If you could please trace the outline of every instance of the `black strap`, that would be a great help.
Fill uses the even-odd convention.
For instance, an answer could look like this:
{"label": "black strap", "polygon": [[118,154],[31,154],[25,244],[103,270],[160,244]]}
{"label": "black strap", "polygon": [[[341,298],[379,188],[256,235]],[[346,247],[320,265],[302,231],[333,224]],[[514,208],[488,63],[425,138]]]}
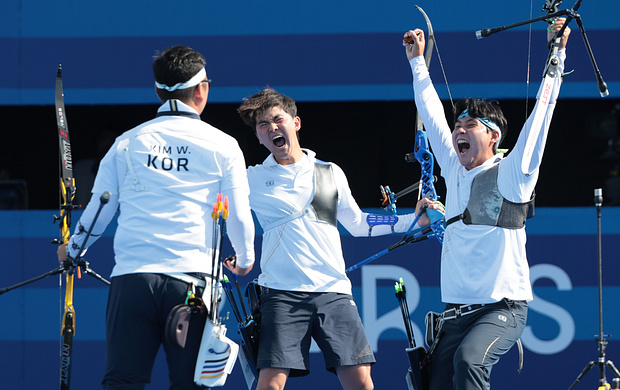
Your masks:
{"label": "black strap", "polygon": [[182,111],[178,110],[178,100],[172,99],[167,101],[170,107],[170,111],[162,111],[157,113],[156,117],[165,116],[182,116],[200,120],[200,116],[196,112]]}
{"label": "black strap", "polygon": [[464,215],[462,214],[460,214],[451,218],[446,221],[446,227],[453,223],[458,221],[462,219],[463,219]]}

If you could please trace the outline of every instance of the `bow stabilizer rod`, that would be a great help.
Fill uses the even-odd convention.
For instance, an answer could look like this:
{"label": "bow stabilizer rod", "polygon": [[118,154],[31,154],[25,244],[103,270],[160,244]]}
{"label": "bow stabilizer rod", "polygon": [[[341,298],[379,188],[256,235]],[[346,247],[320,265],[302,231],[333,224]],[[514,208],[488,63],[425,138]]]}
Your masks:
{"label": "bow stabilizer rod", "polygon": [[566,17],[566,22],[564,26],[549,42],[549,49],[551,53],[554,49],[554,45],[557,38],[562,36],[565,28],[573,18],[578,26],[597,80],[597,87],[600,93],[601,97],[607,97],[609,93],[607,86],[602,76],[597,64],[583,25],[581,17],[577,12],[581,4],[582,0],[577,0],[571,9],[561,10],[557,9],[563,0],[547,0],[543,9],[547,11],[547,15],[504,26],[479,30],[475,32],[477,39],[485,38],[496,33],[524,25],[533,23],[539,21],[549,21],[558,17]]}

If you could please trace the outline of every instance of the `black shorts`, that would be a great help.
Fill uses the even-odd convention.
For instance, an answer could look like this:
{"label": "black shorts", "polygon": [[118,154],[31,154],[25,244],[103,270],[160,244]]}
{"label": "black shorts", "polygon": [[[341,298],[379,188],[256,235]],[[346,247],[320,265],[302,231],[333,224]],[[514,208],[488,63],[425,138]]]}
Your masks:
{"label": "black shorts", "polygon": [[277,368],[290,369],[290,377],[309,375],[309,351],[313,338],[323,353],[327,370],[335,373],[337,367],[376,363],[373,352],[369,344],[355,303],[351,295],[336,293],[312,293],[283,291],[264,288],[261,297],[261,326],[257,364],[257,368]]}
{"label": "black shorts", "polygon": [[[106,367],[102,385],[104,389],[144,389],[145,384],[150,383],[153,363],[160,348],[167,318],[173,307],[184,302],[187,296],[188,284],[182,281],[162,274],[148,273],[137,273],[113,277],[109,293],[106,320]],[[190,321],[185,348],[178,348],[163,340],[163,346],[167,360],[171,388],[196,389],[200,388],[194,382],[194,368],[196,363],[205,321],[202,316]]]}

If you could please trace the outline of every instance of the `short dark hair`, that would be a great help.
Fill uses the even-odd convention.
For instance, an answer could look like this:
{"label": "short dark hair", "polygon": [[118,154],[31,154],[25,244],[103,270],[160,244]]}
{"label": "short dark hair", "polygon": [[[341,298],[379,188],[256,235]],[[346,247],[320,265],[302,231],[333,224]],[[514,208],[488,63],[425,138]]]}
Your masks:
{"label": "short dark hair", "polygon": [[[188,81],[200,71],[206,65],[206,61],[202,54],[192,48],[185,46],[175,46],[166,49],[156,55],[153,65],[153,72],[155,81],[168,86],[172,86],[178,83],[183,83]],[[190,100],[195,91],[195,87],[183,89],[170,92],[164,89],[156,89],[158,97],[163,101],[174,99],[185,101]]]}
{"label": "short dark hair", "polygon": [[244,123],[256,131],[256,122],[258,117],[262,116],[264,112],[273,107],[278,106],[294,118],[297,116],[297,107],[295,101],[291,98],[276,91],[269,87],[268,87],[248,98],[244,98],[244,103],[241,104],[237,111]]}
{"label": "short dark hair", "polygon": [[466,108],[468,112],[468,116],[472,117],[487,118],[496,124],[500,129],[500,141],[494,144],[494,152],[497,152],[497,148],[502,141],[504,140],[507,133],[507,120],[502,111],[497,100],[489,100],[477,98],[468,98],[457,101],[453,109],[453,110],[455,124],[459,116]]}

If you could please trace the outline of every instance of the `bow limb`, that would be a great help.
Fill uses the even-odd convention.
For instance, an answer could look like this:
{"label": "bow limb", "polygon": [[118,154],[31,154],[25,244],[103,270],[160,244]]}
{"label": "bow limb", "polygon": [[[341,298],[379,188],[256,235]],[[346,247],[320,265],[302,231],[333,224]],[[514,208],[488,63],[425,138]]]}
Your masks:
{"label": "bow limb", "polygon": [[73,201],[76,192],[75,181],[73,177],[71,148],[65,112],[63,87],[62,84],[62,67],[59,65],[56,78],[55,99],[56,116],[59,138],[60,168],[60,184],[61,198],[60,209],[59,226],[61,230],[60,244],[67,243],[69,239],[70,229],[72,223],[71,214],[73,210]]}
{"label": "bow limb", "polygon": [[428,37],[427,39],[428,43],[426,47],[426,51],[424,56],[427,69],[430,65],[433,48],[435,44],[435,39],[434,32],[431,21],[428,16],[422,8],[415,4],[416,9],[421,12],[424,18],[427,25],[428,33]]}
{"label": "bow limb", "polygon": [[[425,20],[427,26],[428,32],[426,51],[424,57],[426,66],[430,71],[430,65],[432,57],[433,47],[435,43],[435,38],[433,29],[432,24],[428,16],[422,8],[415,4],[416,9],[422,14]],[[422,121],[418,111],[416,114],[416,130],[422,130],[424,129]]]}

